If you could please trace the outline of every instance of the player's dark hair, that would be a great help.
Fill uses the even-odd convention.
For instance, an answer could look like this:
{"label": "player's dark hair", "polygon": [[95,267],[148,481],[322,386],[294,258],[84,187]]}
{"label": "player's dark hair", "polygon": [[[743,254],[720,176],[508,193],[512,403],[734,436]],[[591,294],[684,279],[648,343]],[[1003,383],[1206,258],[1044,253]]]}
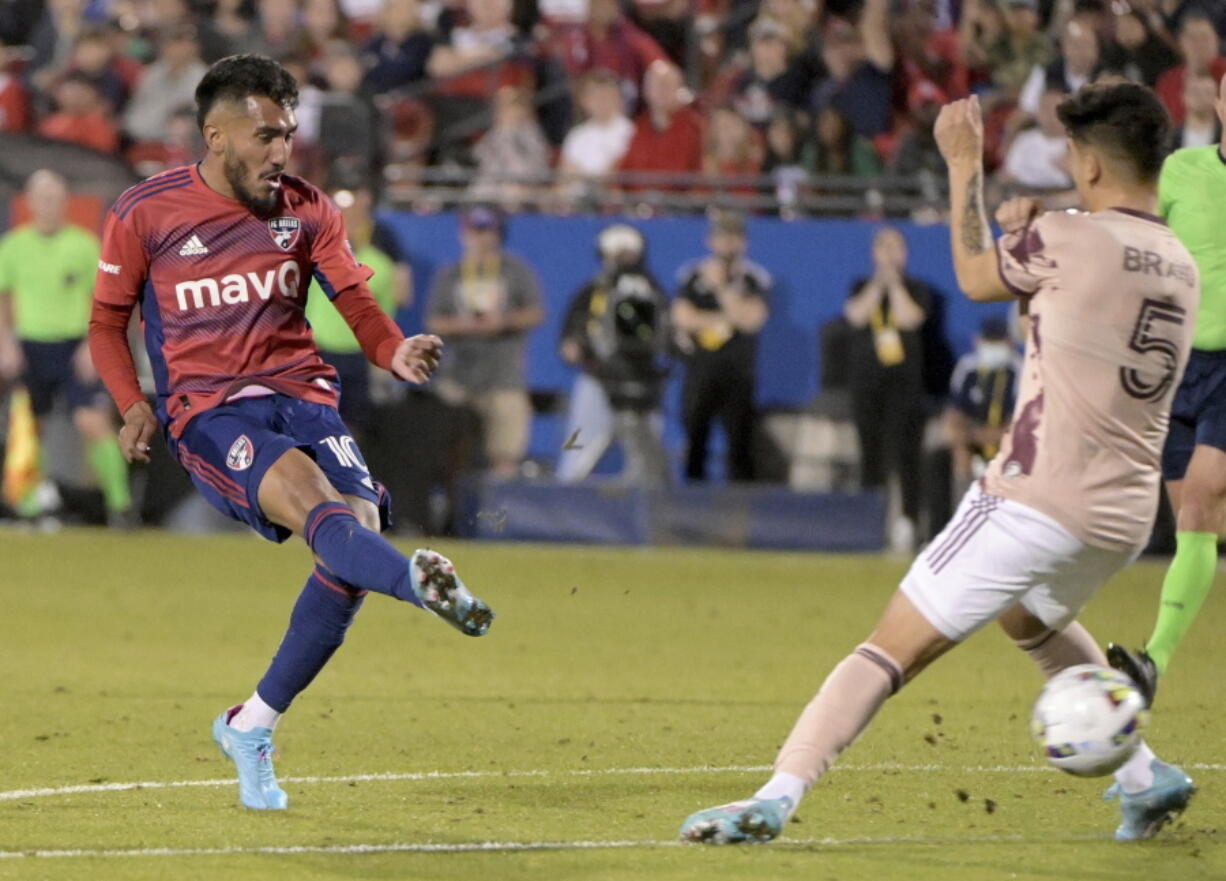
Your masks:
{"label": "player's dark hair", "polygon": [[219,60],[212,65],[197,87],[195,94],[197,123],[201,129],[210,110],[219,100],[242,101],[249,97],[265,97],[286,108],[296,108],[299,100],[297,82],[287,70],[273,59],[255,54],[232,55]]}
{"label": "player's dark hair", "polygon": [[1157,178],[1170,146],[1170,118],[1166,110],[1152,90],[1136,83],[1111,83],[1085,86],[1059,104],[1057,113],[1069,137],[1075,142],[1097,148],[1115,158],[1142,183],[1153,183]]}

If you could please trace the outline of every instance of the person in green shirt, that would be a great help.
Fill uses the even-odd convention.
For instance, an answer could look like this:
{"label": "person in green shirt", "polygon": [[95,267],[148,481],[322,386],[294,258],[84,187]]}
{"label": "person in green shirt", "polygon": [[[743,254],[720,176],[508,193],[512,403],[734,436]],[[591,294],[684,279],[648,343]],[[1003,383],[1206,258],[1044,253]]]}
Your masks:
{"label": "person in green shirt", "polygon": [[[357,260],[375,272],[367,285],[386,314],[394,315],[397,309],[408,304],[411,294],[411,272],[408,264],[399,258],[399,250],[391,234],[378,224],[373,214],[373,193],[365,184],[334,190],[332,197],[341,211],[350,245]],[[347,323],[314,280],[308,296],[306,315],[322,358],[337,370],[341,382],[340,413],[346,424],[359,433],[369,425],[372,409],[369,379],[371,366]]]}
{"label": "person in green shirt", "polygon": [[[1164,579],[1155,629],[1142,650],[1136,651],[1115,643],[1108,645],[1108,661],[1135,679],[1151,703],[1159,675],[1166,673],[1174,652],[1195,619],[1212,586],[1217,566],[1217,542],[1226,527],[1226,234],[1226,138],[1217,144],[1178,150],[1166,159],[1159,182],[1160,212],[1193,257],[1200,273],[1201,293],[1190,360],[1172,406],[1170,428],[1163,454],[1163,475],[1176,519],[1176,552]],[[1219,118],[1226,124],[1226,76],[1219,84],[1215,109]],[[1143,353],[1156,344],[1146,342],[1147,327],[1138,327],[1132,346]]]}
{"label": "person in green shirt", "polygon": [[95,234],[65,221],[69,193],[65,180],[53,171],[37,170],[28,180],[26,191],[32,219],[0,238],[0,380],[21,380],[27,388],[35,417],[42,420],[62,397],[71,409],[73,423],[84,444],[88,459],[104,494],[108,514],[113,522],[126,522],[132,505],[127,466],[118,446],[111,403],[95,372],[86,341],[94,281],[99,266],[100,244]]}

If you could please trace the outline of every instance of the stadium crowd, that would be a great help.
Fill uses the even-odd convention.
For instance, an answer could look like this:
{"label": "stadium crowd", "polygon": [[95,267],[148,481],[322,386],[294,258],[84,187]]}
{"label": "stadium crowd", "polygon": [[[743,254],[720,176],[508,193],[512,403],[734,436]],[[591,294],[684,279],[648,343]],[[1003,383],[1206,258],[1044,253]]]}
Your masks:
{"label": "stadium crowd", "polygon": [[[438,404],[469,414],[473,430],[457,432],[447,483],[475,459],[503,478],[521,473],[534,417],[543,407],[525,379],[526,339],[546,316],[534,268],[502,246],[507,211],[528,207],[560,212],[625,209],[608,194],[664,192],[663,206],[735,205],[741,196],[768,196],[738,207],[789,212],[799,192],[835,178],[904,177],[942,185],[945,170],[931,131],[936,112],[948,100],[975,92],[985,108],[985,165],[994,172],[992,201],[1015,189],[1070,195],[1063,133],[1055,109],[1061,97],[1088,83],[1118,76],[1152,85],[1178,126],[1175,147],[1211,144],[1222,137],[1214,103],[1225,68],[1226,0],[904,0],[405,0],[4,0],[0,5],[0,132],[26,132],[124,158],[142,176],[192,161],[202,154],[192,94],[209,63],[232,53],[257,52],[277,57],[303,84],[293,170],[328,189],[343,210],[353,248],[379,270],[379,302],[393,315],[416,295],[426,304],[425,327],[447,337],[452,351],[437,384]],[[573,298],[559,345],[560,358],[577,371],[557,473],[562,482],[584,479],[610,443],[623,447],[630,482],[660,484],[672,476],[660,440],[666,415],[685,430],[684,478],[706,480],[708,438],[716,422],[728,437],[726,475],[734,480],[762,479],[752,448],[761,431],[754,408],[756,337],[771,312],[771,267],[752,262],[743,211],[714,211],[705,253],[660,281],[645,269],[642,235],[631,225],[600,233],[598,272]],[[1012,406],[1016,367],[1007,329],[993,323],[957,372],[941,324],[942,293],[907,274],[905,243],[883,232],[863,261],[867,273],[848,292],[843,317],[821,331],[824,358],[841,365],[850,403],[840,418],[858,434],[863,486],[900,485],[899,547],[912,545],[920,519],[939,525],[943,514],[920,511],[925,427],[945,421],[944,484],[965,485],[994,451]],[[42,417],[63,385],[112,520],[130,520],[125,471],[89,417],[99,386],[86,360],[76,365],[85,320],[49,331],[0,315],[0,386],[29,376],[31,350],[55,346],[32,416]],[[388,188],[405,181],[444,183],[470,204],[461,216],[462,258],[430,279],[412,280],[406,256],[373,211]],[[317,297],[317,340],[344,380],[343,413],[357,435],[377,437],[367,365],[351,335]],[[56,257],[34,262],[17,242],[0,262],[0,299],[54,296]],[[34,225],[58,231],[65,223],[62,179],[32,178],[25,204],[44,203]],[[672,361],[683,380],[679,413],[664,414],[662,388]],[[435,207],[420,189],[413,207]],[[34,199],[35,184],[60,196]]]}
{"label": "stadium crowd", "polygon": [[281,60],[304,83],[298,169],[321,184],[334,172],[381,171],[389,180],[454,179],[472,187],[474,196],[565,211],[579,206],[590,185],[614,175],[622,188],[723,192],[729,199],[764,189],[787,207],[815,175],[941,177],[944,166],[930,133],[937,108],[947,100],[978,92],[985,106],[987,165],[1003,185],[1049,191],[1069,188],[1062,134],[1053,110],[1059,96],[1105,77],[1125,77],[1154,87],[1179,126],[1181,146],[1214,141],[1213,85],[1226,71],[1221,49],[1226,3],[1216,0],[490,0],[8,0],[0,5],[0,132],[29,131],[125,157],[143,175],[198,156],[191,95],[207,64],[230,53],[261,52]]}

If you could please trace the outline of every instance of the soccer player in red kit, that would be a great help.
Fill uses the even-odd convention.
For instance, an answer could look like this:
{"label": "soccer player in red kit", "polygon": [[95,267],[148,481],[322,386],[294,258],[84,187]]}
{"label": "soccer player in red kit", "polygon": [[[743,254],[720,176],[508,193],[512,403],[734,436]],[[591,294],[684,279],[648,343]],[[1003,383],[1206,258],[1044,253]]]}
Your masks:
{"label": "soccer player in red kit", "polygon": [[[94,362],[125,419],[119,442],[128,461],[147,461],[150,441],[160,422],[170,449],[211,504],[275,542],[300,534],[314,553],[316,565],[293,609],[287,634],[251,698],[214,720],[213,739],[237,767],[241,802],[252,809],[284,809],[288,803],[271,766],[273,729],[296,695],[306,688],[339,646],[366,592],[373,590],[426,608],[472,637],[486,633],[494,614],[465,588],[448,559],[427,550],[405,557],[379,534],[389,523],[390,504],[336,411],[339,390],[336,374],[319,356],[303,311],[312,275],[352,328],[369,360],[405,381],[425,382],[437,364],[443,343],[432,335],[405,337],[379,307],[366,286],[371,271],[357,263],[345,239],[340,213],[323,193],[305,181],[285,173],[296,127],[297,85],[290,74],[270,58],[240,54],[213,64],[196,90],[197,113],[208,154],[199,164],[162,173],[126,191],[107,215],[89,336]],[[130,314],[138,306],[157,387],[156,415],[141,391],[125,334]]]}

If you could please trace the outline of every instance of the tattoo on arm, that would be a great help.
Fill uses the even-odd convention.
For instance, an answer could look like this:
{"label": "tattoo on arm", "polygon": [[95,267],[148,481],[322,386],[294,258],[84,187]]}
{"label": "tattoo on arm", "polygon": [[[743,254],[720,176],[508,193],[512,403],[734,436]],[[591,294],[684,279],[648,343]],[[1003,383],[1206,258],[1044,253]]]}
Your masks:
{"label": "tattoo on arm", "polygon": [[970,255],[974,256],[986,251],[985,243],[986,222],[981,202],[981,171],[975,171],[968,183],[961,221],[962,243]]}

